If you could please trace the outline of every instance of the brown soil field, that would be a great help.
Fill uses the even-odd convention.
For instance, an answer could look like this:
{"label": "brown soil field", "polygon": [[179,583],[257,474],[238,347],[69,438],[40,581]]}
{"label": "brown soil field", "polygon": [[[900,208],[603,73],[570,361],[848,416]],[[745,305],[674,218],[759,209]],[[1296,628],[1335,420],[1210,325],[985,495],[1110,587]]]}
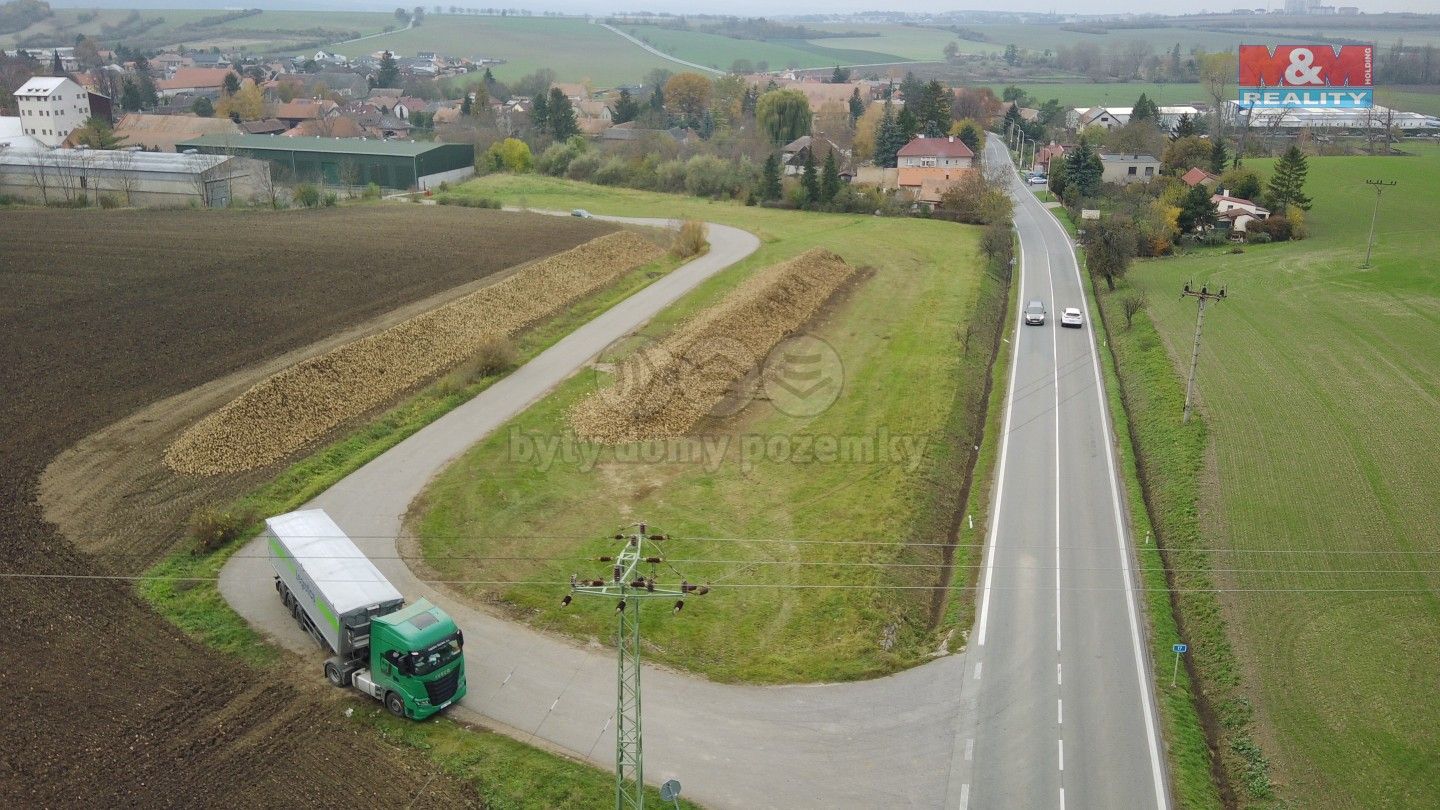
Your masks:
{"label": "brown soil field", "polygon": [[761,271],[728,294],[723,300],[692,318],[659,343],[639,350],[639,355],[626,359],[613,385],[590,394],[574,406],[570,418],[577,435],[594,441],[617,443],[686,435],[763,362],[769,352],[783,339],[804,326],[858,271],[837,255],[821,248],[814,248],[794,258]]}
{"label": "brown soil field", "polygon": [[[392,747],[343,719],[340,694],[324,685],[284,682],[192,641],[134,597],[130,581],[91,577],[140,571],[176,541],[196,500],[230,497],[262,480],[266,473],[209,480],[202,493],[157,474],[162,448],[204,408],[193,402],[242,390],[284,359],[334,335],[383,327],[387,313],[423,302],[535,257],[564,250],[614,230],[605,224],[472,209],[381,205],[299,212],[0,210],[0,431],[7,437],[0,479],[0,647],[6,654],[0,685],[9,707],[0,759],[0,805],[22,807],[124,806],[405,806],[417,797],[440,807],[478,803],[471,789],[440,774],[425,758]],[[53,459],[82,442],[149,458],[149,478],[110,468],[95,471],[141,495],[119,517],[71,502],[65,510],[70,537],[46,519],[39,496],[39,478]],[[116,533],[126,535],[125,554],[94,557],[76,547]],[[137,411],[145,413],[144,430],[106,433],[107,427]],[[158,404],[181,400],[192,394],[179,419]]]}
{"label": "brown soil field", "polygon": [[604,287],[629,271],[665,255],[656,242],[623,230],[531,263],[502,279],[438,308],[414,316],[379,333],[362,338],[273,374],[188,430],[166,450],[165,461],[174,470],[199,476],[238,472],[270,464],[305,447],[341,423],[362,414],[471,357],[488,342],[513,338],[526,328],[563,310],[571,303]]}

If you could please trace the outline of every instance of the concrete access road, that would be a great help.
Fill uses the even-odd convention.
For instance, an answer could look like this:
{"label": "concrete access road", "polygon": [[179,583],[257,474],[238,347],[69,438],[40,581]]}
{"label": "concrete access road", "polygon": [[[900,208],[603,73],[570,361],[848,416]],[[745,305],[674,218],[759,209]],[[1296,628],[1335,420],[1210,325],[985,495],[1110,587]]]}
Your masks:
{"label": "concrete access road", "polygon": [[[1067,306],[1088,310],[1072,243],[1067,233],[1016,175],[1008,172],[1020,241],[1020,306],[1038,298],[1049,312],[1044,326],[1017,325],[988,551],[980,577],[979,610],[969,655],[974,692],[968,701],[964,746],[972,753],[963,769],[970,808],[1168,808],[1169,802],[1132,554],[1101,379],[1095,332],[1087,314],[1083,329],[1061,328],[1060,311]],[[992,137],[986,147],[990,161],[1008,161],[1002,142]]]}

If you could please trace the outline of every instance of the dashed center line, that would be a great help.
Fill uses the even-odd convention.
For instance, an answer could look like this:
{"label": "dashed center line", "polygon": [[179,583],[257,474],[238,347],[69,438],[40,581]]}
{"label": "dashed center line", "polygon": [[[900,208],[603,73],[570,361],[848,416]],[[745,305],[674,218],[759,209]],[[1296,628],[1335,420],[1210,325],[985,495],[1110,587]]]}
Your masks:
{"label": "dashed center line", "polygon": [[964,757],[965,761],[972,761],[973,759],[974,738],[966,739],[966,741]]}
{"label": "dashed center line", "polygon": [[981,677],[981,673],[983,665],[983,662],[977,662],[975,669],[974,679],[979,680]]}
{"label": "dashed center line", "polygon": [[1064,762],[1063,739],[1057,740],[1058,746],[1058,762],[1060,771],[1064,771]]}
{"label": "dashed center line", "polygon": [[1063,725],[1063,699],[1057,699],[1057,724]]}
{"label": "dashed center line", "polygon": [[968,810],[969,792],[970,787],[968,783],[964,783],[961,787],[960,802],[959,806],[960,810]]}
{"label": "dashed center line", "polygon": [[1057,685],[1063,685],[1062,672],[1062,665],[1059,663],[1057,663]]}

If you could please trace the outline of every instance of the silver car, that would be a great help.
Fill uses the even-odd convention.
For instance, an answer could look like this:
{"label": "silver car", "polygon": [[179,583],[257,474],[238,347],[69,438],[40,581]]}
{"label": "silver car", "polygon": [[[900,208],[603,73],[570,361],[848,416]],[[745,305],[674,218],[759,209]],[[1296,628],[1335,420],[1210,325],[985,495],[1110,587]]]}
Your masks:
{"label": "silver car", "polygon": [[1023,310],[1023,316],[1025,325],[1045,325],[1046,313],[1045,307],[1042,301],[1037,299],[1028,301]]}

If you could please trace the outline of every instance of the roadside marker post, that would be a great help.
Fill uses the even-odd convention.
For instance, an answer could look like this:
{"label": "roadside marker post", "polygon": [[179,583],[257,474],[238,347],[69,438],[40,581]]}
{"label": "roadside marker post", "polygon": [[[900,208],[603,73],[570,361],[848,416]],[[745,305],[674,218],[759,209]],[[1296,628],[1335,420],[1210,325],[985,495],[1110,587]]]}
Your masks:
{"label": "roadside marker post", "polygon": [[1183,643],[1176,643],[1172,645],[1172,650],[1175,654],[1174,666],[1172,670],[1172,687],[1176,686],[1178,675],[1178,666],[1181,655],[1188,653],[1188,645]]}

